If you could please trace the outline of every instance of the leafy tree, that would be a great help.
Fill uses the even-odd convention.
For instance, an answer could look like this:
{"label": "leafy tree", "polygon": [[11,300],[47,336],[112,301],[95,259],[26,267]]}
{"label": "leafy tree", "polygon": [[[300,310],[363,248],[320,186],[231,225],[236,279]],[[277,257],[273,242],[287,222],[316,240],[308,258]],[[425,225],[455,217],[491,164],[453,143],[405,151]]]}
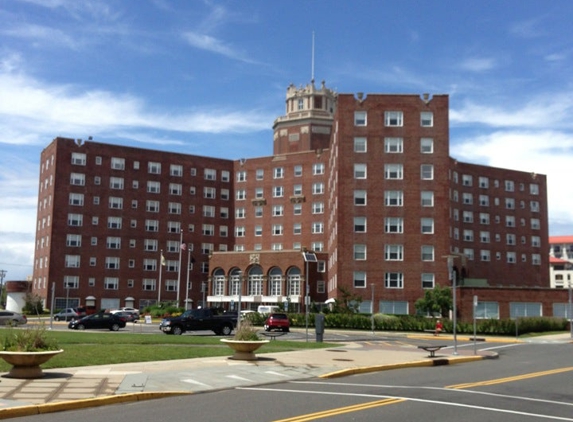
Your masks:
{"label": "leafy tree", "polygon": [[424,297],[417,300],[415,304],[416,310],[420,313],[426,314],[428,313],[433,316],[437,313],[445,317],[448,315],[449,310],[453,308],[452,293],[450,287],[441,287],[437,284],[433,289],[425,291]]}
{"label": "leafy tree", "polygon": [[356,313],[359,311],[360,305],[362,301],[362,297],[358,295],[354,294],[347,289],[339,286],[338,289],[341,295],[341,299],[340,303],[336,300],[334,312],[347,313]]}
{"label": "leafy tree", "polygon": [[28,314],[34,314],[39,315],[44,312],[43,305],[43,300],[39,295],[31,293],[26,293],[25,298],[25,304],[23,308],[23,311]]}

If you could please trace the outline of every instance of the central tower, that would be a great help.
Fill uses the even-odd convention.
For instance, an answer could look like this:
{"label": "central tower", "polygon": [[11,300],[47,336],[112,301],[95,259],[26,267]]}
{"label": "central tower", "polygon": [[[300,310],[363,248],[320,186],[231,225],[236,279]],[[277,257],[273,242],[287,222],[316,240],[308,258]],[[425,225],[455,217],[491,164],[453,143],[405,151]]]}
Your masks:
{"label": "central tower", "polygon": [[329,148],[330,139],[336,106],[336,99],[337,95],[333,90],[326,88],[324,80],[318,90],[315,86],[313,79],[308,85],[297,87],[292,84],[287,88],[286,101],[286,115],[278,118],[274,121],[273,128],[274,133],[273,154],[276,155]]}

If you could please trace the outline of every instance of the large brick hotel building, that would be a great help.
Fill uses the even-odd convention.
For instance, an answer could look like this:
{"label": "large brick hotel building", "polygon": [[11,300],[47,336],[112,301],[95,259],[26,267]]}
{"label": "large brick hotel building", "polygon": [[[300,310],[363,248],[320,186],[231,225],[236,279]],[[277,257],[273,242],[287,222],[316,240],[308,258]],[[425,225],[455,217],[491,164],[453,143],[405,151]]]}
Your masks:
{"label": "large brick hotel building", "polygon": [[[459,162],[449,155],[448,95],[426,95],[340,94],[312,82],[306,86],[288,86],[285,115],[274,120],[273,156],[231,160],[127,147],[57,137],[41,154],[40,181],[33,288],[51,307],[52,289],[56,308],[81,304],[101,308],[131,305],[139,307],[168,299],[192,307],[204,304],[234,308],[240,298],[243,309],[263,304],[289,303],[290,309],[303,309],[305,296],[320,304],[341,297],[343,290],[362,297],[362,310],[369,312],[374,298],[374,312],[414,314],[414,302],[423,295],[424,289],[450,284],[445,256],[454,256],[454,269],[461,284],[460,304],[461,317],[470,317],[472,295],[479,295],[478,313],[485,317],[505,317],[522,313],[550,315],[552,299],[541,300],[539,292],[549,287],[546,176],[537,174]],[[302,250],[314,251],[318,262],[306,262]]]}

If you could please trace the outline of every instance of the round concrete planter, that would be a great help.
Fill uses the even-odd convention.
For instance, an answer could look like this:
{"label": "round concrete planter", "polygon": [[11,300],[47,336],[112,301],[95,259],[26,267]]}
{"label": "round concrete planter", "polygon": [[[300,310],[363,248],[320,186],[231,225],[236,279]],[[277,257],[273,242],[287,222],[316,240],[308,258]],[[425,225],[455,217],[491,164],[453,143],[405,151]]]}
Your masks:
{"label": "round concrete planter", "polygon": [[4,359],[8,364],[12,365],[11,371],[4,376],[9,378],[30,379],[40,378],[44,376],[43,372],[39,365],[43,364],[56,355],[63,352],[63,350],[56,350],[52,351],[30,352],[22,352],[0,351],[0,358]]}
{"label": "round concrete planter", "polygon": [[228,339],[221,339],[220,341],[226,344],[234,350],[234,354],[229,358],[236,360],[256,360],[257,358],[254,352],[259,348],[265,344],[269,342],[269,340],[248,341],[244,341]]}

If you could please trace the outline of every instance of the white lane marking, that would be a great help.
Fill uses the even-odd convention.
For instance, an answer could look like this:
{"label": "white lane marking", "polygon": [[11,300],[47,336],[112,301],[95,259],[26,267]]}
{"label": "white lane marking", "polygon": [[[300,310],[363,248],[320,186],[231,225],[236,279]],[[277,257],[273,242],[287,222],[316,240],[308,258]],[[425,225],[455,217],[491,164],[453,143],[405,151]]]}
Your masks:
{"label": "white lane marking", "polygon": [[466,394],[470,394],[490,396],[519,400],[537,402],[567,406],[573,406],[573,402],[565,402],[543,399],[509,395],[493,393],[481,391],[460,389],[452,389],[439,387],[417,386],[404,386],[388,385],[370,384],[348,383],[323,382],[303,381],[290,381],[294,384],[329,385],[341,386],[377,388],[405,389],[434,390],[453,392],[458,392]]}
{"label": "white lane marking", "polygon": [[516,344],[512,344],[497,346],[495,346],[487,348],[479,349],[482,350],[493,350],[497,349],[513,347],[518,346],[522,346],[525,344],[521,343],[514,343]]}
{"label": "white lane marking", "polygon": [[231,378],[244,381],[250,381],[248,382],[252,381],[252,380],[242,377],[241,377],[237,375],[229,375],[226,377]]}
{"label": "white lane marking", "polygon": [[545,419],[557,420],[573,422],[572,418],[553,416],[517,411],[480,406],[434,400],[421,399],[406,397],[382,395],[346,393],[334,392],[322,392],[311,390],[300,390],[278,389],[250,387],[238,387],[239,390],[261,391],[272,392],[308,394],[327,395],[347,396],[358,397],[364,397],[380,399],[386,399],[405,400],[424,403],[439,404],[449,406],[474,409],[500,413],[504,413],[518,415],[535,417]]}
{"label": "white lane marking", "polygon": [[265,371],[265,373],[272,375],[280,376],[289,378],[289,376],[285,374],[273,371]]}
{"label": "white lane marking", "polygon": [[203,386],[209,387],[209,385],[192,379],[184,379],[181,381],[188,383],[190,383]]}

